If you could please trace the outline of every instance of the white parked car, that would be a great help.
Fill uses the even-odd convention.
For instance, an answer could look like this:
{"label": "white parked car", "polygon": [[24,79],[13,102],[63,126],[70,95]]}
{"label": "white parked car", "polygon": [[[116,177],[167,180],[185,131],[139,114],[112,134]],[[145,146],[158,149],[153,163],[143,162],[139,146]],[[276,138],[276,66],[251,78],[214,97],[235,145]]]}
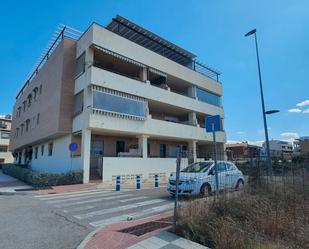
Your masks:
{"label": "white parked car", "polygon": [[[180,172],[178,194],[181,195],[197,195],[208,196],[216,191],[215,170],[215,165],[214,161],[205,161],[203,162],[198,162],[191,164],[184,169]],[[232,162],[226,161],[217,161],[218,175],[218,181],[219,191],[230,189],[239,189],[243,188],[244,184],[244,177],[242,173]],[[169,178],[168,186],[167,189],[171,195],[175,196],[176,182],[176,173],[172,173]]]}

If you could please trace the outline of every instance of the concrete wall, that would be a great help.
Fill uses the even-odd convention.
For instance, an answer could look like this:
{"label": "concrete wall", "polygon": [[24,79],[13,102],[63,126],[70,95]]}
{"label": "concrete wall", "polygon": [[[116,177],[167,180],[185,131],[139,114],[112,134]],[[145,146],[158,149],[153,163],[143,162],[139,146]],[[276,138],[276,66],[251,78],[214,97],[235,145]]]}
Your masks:
{"label": "concrete wall", "polygon": [[[147,159],[141,158],[125,158],[103,157],[103,181],[109,181],[113,180],[117,176],[142,175],[142,179],[149,179],[150,174],[164,174],[167,179],[171,173],[176,171],[176,158],[145,158]],[[187,164],[187,160],[182,158],[182,163],[183,167]]]}
{"label": "concrete wall", "polygon": [[[60,173],[64,173],[70,171],[71,167],[71,160],[70,153],[68,148],[71,141],[71,135],[67,135],[60,138],[51,140],[44,144],[44,154],[45,155],[41,156],[41,144],[37,145],[39,149],[38,153],[38,157],[36,160],[34,157],[34,150],[36,146],[33,147],[33,153],[31,165],[32,169],[36,171],[47,172]],[[72,170],[80,170],[82,169],[80,157],[72,158]],[[48,143],[53,141],[53,151],[52,156],[48,156]]]}

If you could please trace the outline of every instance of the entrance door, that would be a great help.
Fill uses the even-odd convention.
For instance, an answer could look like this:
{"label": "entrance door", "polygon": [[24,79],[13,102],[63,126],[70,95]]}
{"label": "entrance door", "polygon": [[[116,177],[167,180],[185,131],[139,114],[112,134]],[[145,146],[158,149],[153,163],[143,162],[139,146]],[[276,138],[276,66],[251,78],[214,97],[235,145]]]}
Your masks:
{"label": "entrance door", "polygon": [[123,141],[117,141],[116,144],[116,156],[118,156],[118,153],[121,152],[125,152],[125,142]]}
{"label": "entrance door", "polygon": [[103,175],[103,162],[104,148],[104,144],[102,140],[93,140],[91,141],[90,158],[90,180],[101,180]]}

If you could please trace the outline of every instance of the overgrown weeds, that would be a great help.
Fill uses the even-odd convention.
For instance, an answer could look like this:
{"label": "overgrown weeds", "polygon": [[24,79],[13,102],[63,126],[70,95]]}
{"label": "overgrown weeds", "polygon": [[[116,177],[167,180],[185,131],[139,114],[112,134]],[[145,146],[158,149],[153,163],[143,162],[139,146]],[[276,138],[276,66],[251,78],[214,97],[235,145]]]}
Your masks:
{"label": "overgrown weeds", "polygon": [[278,181],[273,181],[272,184],[264,184],[265,188],[255,185],[253,190],[252,185],[248,187],[245,192],[240,195],[235,196],[231,195],[222,195],[217,198],[201,199],[195,200],[180,206],[177,213],[177,233],[191,240],[198,242],[214,249],[309,249],[309,228],[308,224],[309,220],[309,196],[308,185],[303,185],[304,181],[308,182],[308,178],[297,181],[293,180],[293,184],[284,180]]}

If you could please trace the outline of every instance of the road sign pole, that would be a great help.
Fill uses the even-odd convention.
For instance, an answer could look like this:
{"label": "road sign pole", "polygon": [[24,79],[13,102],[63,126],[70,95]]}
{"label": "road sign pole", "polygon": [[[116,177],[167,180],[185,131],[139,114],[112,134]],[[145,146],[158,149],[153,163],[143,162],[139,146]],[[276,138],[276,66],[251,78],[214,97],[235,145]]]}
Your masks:
{"label": "road sign pole", "polygon": [[214,123],[212,123],[212,127],[213,139],[214,156],[215,168],[215,173],[216,193],[218,196],[219,190],[219,184],[218,175],[217,158],[217,152],[216,137]]}
{"label": "road sign pole", "polygon": [[173,227],[174,231],[176,230],[176,226],[177,212],[178,198],[179,184],[180,172],[181,154],[181,150],[179,147],[178,153],[176,165],[176,180],[175,193],[174,208],[173,223]]}

